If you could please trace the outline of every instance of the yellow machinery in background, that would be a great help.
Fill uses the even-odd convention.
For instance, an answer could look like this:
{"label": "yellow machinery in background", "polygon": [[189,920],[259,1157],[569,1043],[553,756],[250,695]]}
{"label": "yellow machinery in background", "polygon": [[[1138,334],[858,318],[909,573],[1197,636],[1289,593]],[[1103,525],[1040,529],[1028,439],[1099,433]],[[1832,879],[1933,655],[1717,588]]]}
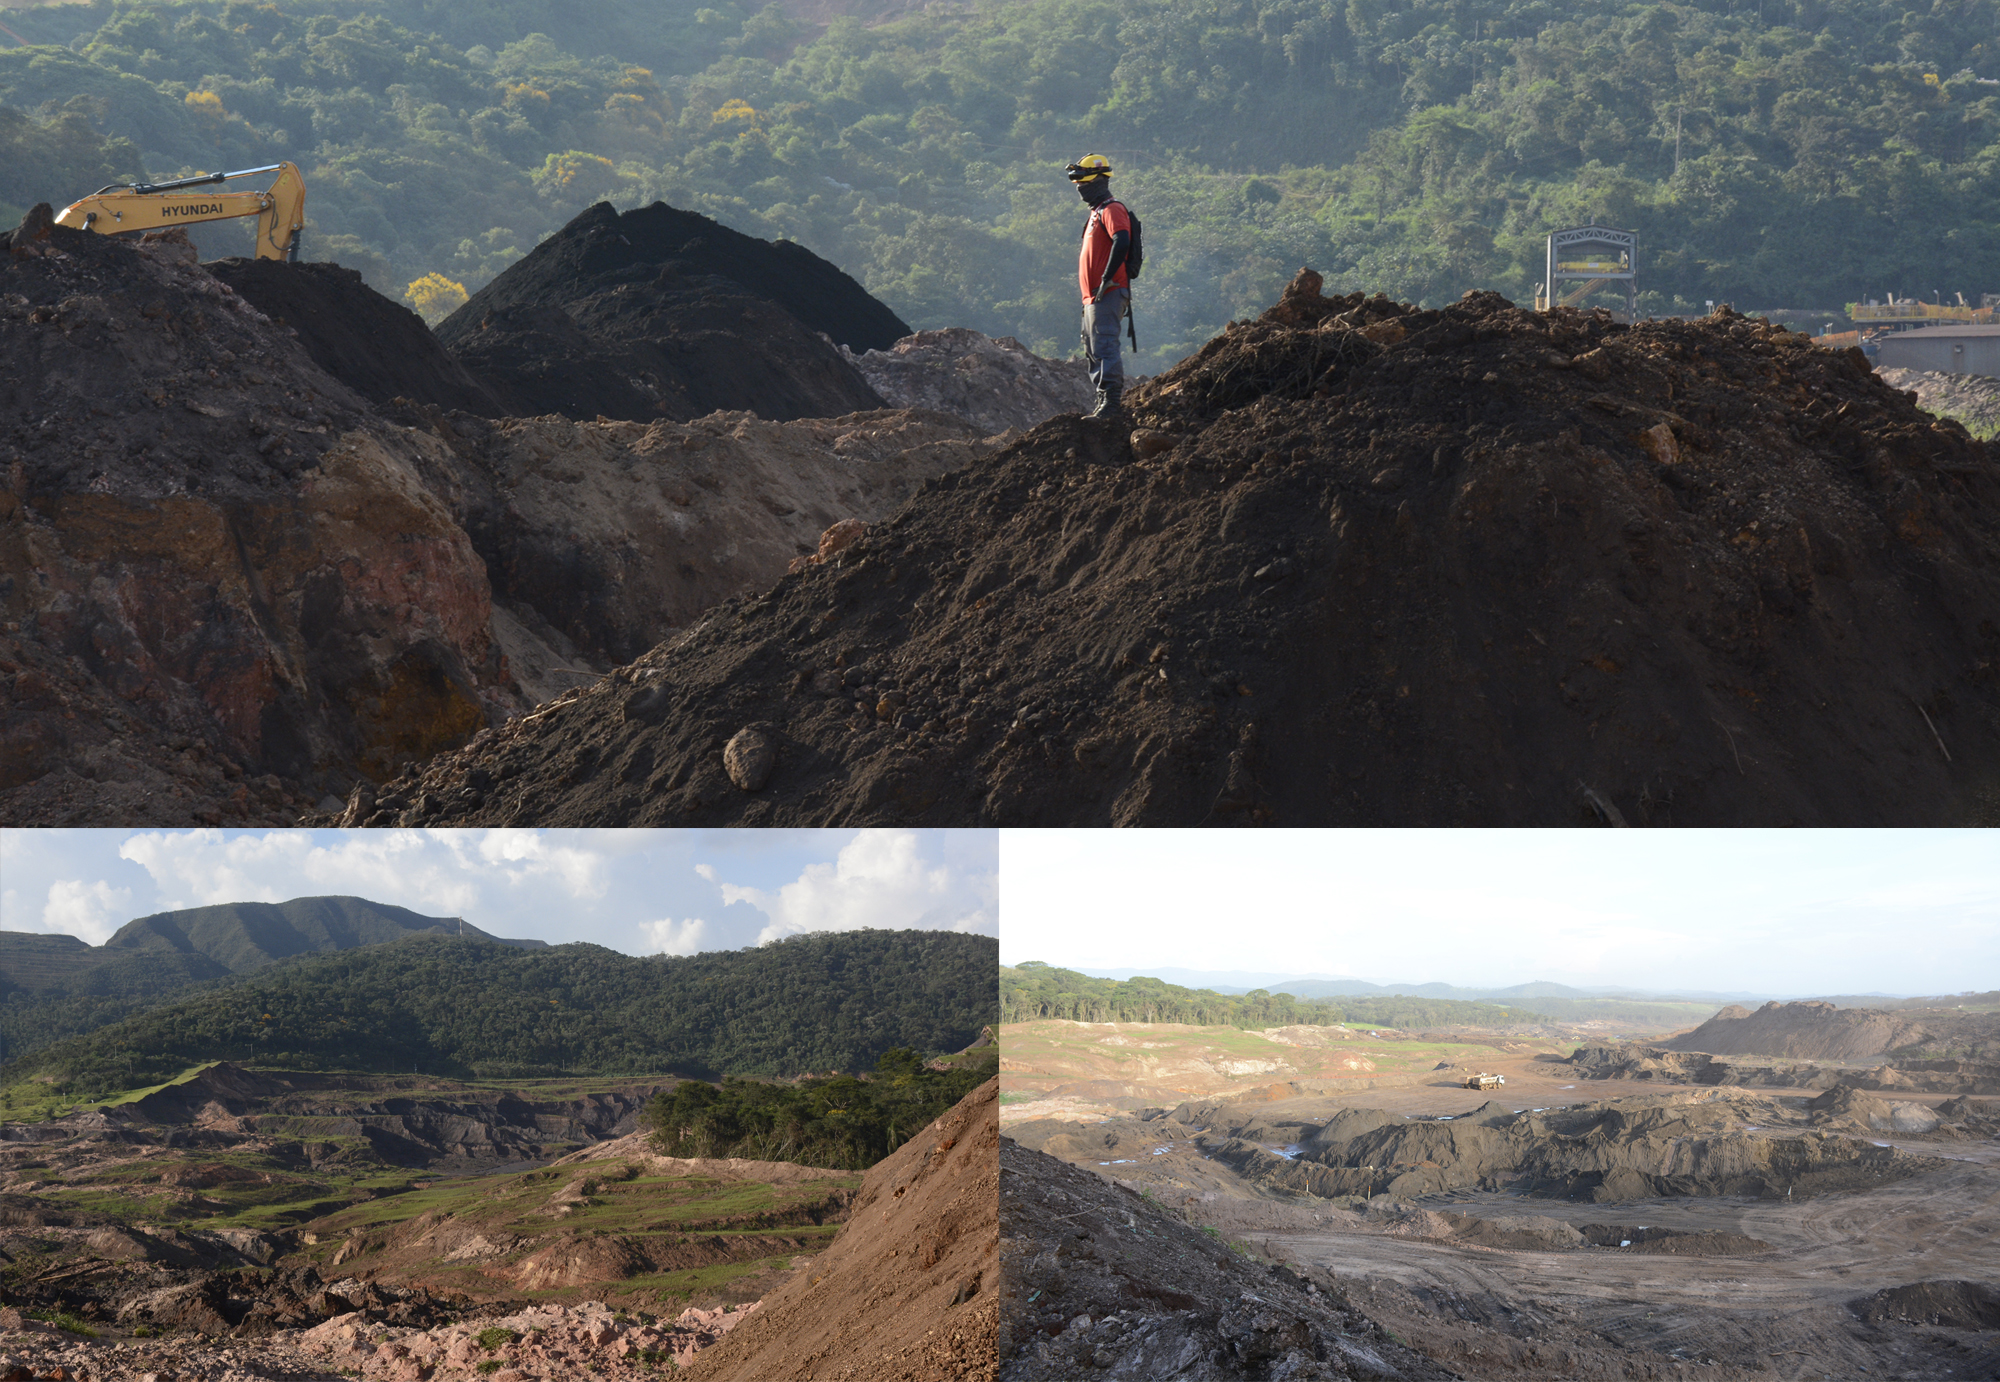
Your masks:
{"label": "yellow machinery in background", "polygon": [[1536,293],[1535,306],[1538,311],[1575,305],[1600,288],[1623,286],[1626,298],[1626,321],[1636,320],[1636,285],[1637,233],[1593,224],[1556,231],[1548,237],[1546,277]]}
{"label": "yellow machinery in background", "polygon": [[[284,163],[152,184],[111,185],[64,208],[55,223],[70,228],[112,234],[241,217],[257,217],[255,252],[257,258],[294,261],[298,258],[305,194],[302,177],[294,163]],[[279,175],[267,191],[191,191],[271,171]]]}

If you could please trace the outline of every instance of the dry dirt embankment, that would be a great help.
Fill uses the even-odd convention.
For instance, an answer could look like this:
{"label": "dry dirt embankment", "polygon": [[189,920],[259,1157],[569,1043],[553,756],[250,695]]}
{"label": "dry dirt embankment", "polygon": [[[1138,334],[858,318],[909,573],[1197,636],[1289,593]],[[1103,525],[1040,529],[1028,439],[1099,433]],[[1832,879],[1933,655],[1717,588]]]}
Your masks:
{"label": "dry dirt embankment", "polygon": [[716,1347],[696,1356],[684,1375],[696,1382],[787,1382],[791,1379],[867,1382],[982,1382],[993,1378],[1002,1275],[998,1236],[1000,1181],[997,1081],[989,1081],[868,1173],[842,1233],[806,1270],[760,1301],[758,1313]]}
{"label": "dry dirt embankment", "polygon": [[328,785],[326,774],[391,773],[397,760],[436,752],[515,706],[490,629],[490,595],[483,561],[422,474],[445,457],[440,442],[381,422],[360,397],[319,369],[296,342],[196,264],[186,244],[134,245],[58,228],[0,262],[0,669],[8,684],[0,717],[0,817],[12,824],[180,824],[290,820]]}
{"label": "dry dirt embankment", "polygon": [[1954,1048],[1963,1056],[2000,1055],[2000,1015],[1942,1009],[1883,1013],[1873,1008],[1838,1008],[1829,1002],[1769,1002],[1754,1012],[1732,1004],[1687,1034],[1659,1042],[1663,1049],[1728,1056],[1781,1056],[1790,1060],[1865,1060],[1898,1052],[1921,1052],[1927,1048]]}
{"label": "dry dirt embankment", "polygon": [[[1987,819],[1999,799],[2000,455],[1881,384],[1860,359],[1732,314],[1624,328],[1600,314],[1523,312],[1488,293],[1436,310],[1322,294],[1305,273],[1275,307],[1134,392],[1142,437],[1084,418],[1045,422],[987,467],[940,478],[844,555],[712,616],[556,711],[414,773],[397,790],[434,801],[436,824],[1188,824],[1939,823]],[[725,771],[723,747],[747,728],[774,756],[774,770],[739,787]],[[475,771],[504,785],[458,806]]]}
{"label": "dry dirt embankment", "polygon": [[[223,264],[217,270],[288,320],[280,324],[200,264],[173,234],[144,246],[56,229],[0,261],[0,740],[0,818],[14,825],[283,823],[547,700],[677,631],[715,601],[771,583],[835,521],[879,519],[919,484],[993,450],[970,422],[887,410],[779,425],[741,414],[650,424],[478,418],[472,381],[409,316],[333,266]],[[373,405],[400,382],[416,395]]]}

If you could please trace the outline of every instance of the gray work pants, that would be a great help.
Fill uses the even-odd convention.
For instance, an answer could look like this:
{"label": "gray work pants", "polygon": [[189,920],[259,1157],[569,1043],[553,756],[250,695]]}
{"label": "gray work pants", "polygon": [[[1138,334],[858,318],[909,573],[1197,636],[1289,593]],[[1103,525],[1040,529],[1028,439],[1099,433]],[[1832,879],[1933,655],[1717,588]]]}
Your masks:
{"label": "gray work pants", "polygon": [[1112,289],[1104,294],[1099,302],[1082,304],[1082,335],[1091,379],[1095,387],[1101,390],[1108,386],[1122,386],[1124,377],[1121,334],[1129,297],[1129,289]]}

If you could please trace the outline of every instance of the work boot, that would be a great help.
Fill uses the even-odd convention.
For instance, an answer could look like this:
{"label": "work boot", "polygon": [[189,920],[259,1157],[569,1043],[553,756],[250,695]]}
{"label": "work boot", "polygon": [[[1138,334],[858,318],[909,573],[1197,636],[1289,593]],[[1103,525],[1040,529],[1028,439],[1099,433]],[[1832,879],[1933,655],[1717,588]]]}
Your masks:
{"label": "work boot", "polygon": [[1109,382],[1096,391],[1096,405],[1090,417],[1114,420],[1122,420],[1125,416],[1121,402],[1122,382]]}

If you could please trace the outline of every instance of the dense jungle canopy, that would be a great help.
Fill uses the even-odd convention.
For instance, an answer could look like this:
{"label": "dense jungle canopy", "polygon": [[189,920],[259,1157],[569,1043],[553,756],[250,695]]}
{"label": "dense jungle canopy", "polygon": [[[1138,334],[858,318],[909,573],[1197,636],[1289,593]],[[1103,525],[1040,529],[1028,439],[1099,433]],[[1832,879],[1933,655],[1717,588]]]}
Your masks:
{"label": "dense jungle canopy", "polygon": [[[1330,286],[1435,302],[1484,286],[1525,301],[1540,278],[1545,233],[1595,219],[1640,232],[1642,311],[1835,306],[1871,295],[2000,291],[2000,0],[1409,0],[985,0],[894,17],[906,0],[693,5],[645,0],[94,0],[8,11],[0,56],[0,217],[41,199],[59,205],[114,179],[297,160],[308,179],[308,256],[339,258],[394,295],[433,272],[474,290],[589,202],[671,201],[760,236],[794,238],[841,265],[916,326],[964,324],[1062,354],[1074,344],[1073,247],[1082,215],[1060,167],[1087,151],[1106,153],[1146,228],[1148,264],[1137,299],[1140,341],[1155,366],[1269,302],[1301,262],[1328,273]],[[207,254],[242,252],[248,233],[230,226],[200,232]]]}

